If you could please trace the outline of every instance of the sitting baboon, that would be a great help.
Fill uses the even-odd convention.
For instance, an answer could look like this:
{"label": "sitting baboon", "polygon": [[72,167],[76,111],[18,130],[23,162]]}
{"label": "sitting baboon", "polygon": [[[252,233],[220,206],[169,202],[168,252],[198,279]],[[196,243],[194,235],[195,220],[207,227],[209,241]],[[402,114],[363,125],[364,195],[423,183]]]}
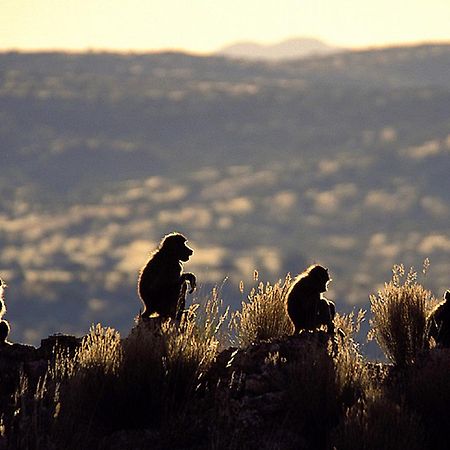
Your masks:
{"label": "sitting baboon", "polygon": [[6,307],[4,301],[4,291],[6,287],[6,284],[0,278],[0,344],[6,343],[5,342],[10,330],[9,324],[6,320],[2,320],[3,317],[6,312]]}
{"label": "sitting baboon", "polygon": [[334,334],[334,325],[333,321],[335,314],[335,304],[331,301],[323,297],[321,294],[327,290],[327,285],[331,280],[329,276],[328,270],[320,265],[316,264],[309,267],[294,280],[287,294],[287,312],[294,325],[295,329],[294,333],[298,333],[302,330],[314,330],[323,325],[327,325],[327,333]]}
{"label": "sitting baboon", "polygon": [[162,318],[171,318],[179,320],[181,317],[185,307],[185,301],[187,289],[187,282],[190,286],[189,293],[192,293],[196,287],[196,278],[194,274],[190,273],[183,273],[183,262],[187,262],[194,251],[186,244],[187,240],[184,236],[178,233],[172,233],[165,236],[161,241],[158,247],[152,254],[140,273],[138,284],[138,293],[144,305],[144,310],[140,317],[144,318],[148,318],[151,314],[156,313]]}
{"label": "sitting baboon", "polygon": [[429,327],[429,335],[435,339],[437,345],[446,348],[450,348],[450,290],[447,290],[444,295],[444,301],[437,305],[431,313],[428,319]]}

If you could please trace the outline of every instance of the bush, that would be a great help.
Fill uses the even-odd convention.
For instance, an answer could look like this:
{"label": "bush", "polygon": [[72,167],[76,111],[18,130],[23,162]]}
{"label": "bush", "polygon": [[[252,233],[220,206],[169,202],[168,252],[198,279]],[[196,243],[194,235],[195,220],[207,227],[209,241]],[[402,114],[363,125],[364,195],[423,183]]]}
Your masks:
{"label": "bush", "polygon": [[278,338],[292,333],[294,329],[286,310],[285,301],[291,282],[291,278],[288,274],[284,280],[280,280],[272,286],[270,283],[259,283],[258,288],[253,288],[248,296],[248,302],[242,302],[242,306],[241,311],[236,312],[233,317],[233,328],[236,333],[237,342],[240,347],[245,347],[251,344],[265,340]]}
{"label": "bush", "polygon": [[388,283],[375,295],[370,295],[370,301],[373,318],[371,322],[372,328],[368,338],[374,338],[378,343],[388,359],[398,367],[404,367],[413,363],[421,352],[429,348],[427,317],[434,302],[432,294],[417,282],[417,274],[412,268],[406,276],[403,265],[394,266],[392,280]]}

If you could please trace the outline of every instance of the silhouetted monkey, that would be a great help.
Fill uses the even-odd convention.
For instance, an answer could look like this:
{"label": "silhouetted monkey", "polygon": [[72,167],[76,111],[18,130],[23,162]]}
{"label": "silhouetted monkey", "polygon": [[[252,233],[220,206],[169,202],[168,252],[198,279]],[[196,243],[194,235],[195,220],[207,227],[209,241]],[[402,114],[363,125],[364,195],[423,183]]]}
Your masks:
{"label": "silhouetted monkey", "polygon": [[430,337],[433,337],[438,345],[442,346],[440,347],[450,348],[450,290],[447,290],[444,295],[444,301],[439,304],[432,312],[429,317],[429,322],[430,332],[429,330]]}
{"label": "silhouetted monkey", "polygon": [[323,297],[322,293],[326,291],[328,283],[331,281],[328,271],[329,270],[317,264],[309,267],[295,279],[287,294],[287,312],[295,327],[295,333],[299,333],[302,330],[314,330],[322,325],[327,325],[327,333],[334,333],[334,325],[333,321],[335,314],[335,304],[331,301]]}
{"label": "silhouetted monkey", "polygon": [[165,236],[161,241],[158,247],[151,255],[148,261],[140,273],[138,284],[138,293],[144,305],[144,310],[140,317],[144,318],[148,318],[151,314],[156,313],[163,318],[171,318],[179,320],[185,307],[185,300],[188,282],[190,286],[189,293],[192,293],[196,287],[196,278],[194,274],[190,273],[183,273],[183,262],[187,262],[194,251],[186,244],[187,240],[184,236],[178,233],[172,233]]}
{"label": "silhouetted monkey", "polygon": [[6,343],[5,342],[10,330],[9,324],[6,320],[2,320],[2,318],[6,312],[6,307],[4,301],[4,291],[6,287],[6,284],[0,278],[0,344]]}

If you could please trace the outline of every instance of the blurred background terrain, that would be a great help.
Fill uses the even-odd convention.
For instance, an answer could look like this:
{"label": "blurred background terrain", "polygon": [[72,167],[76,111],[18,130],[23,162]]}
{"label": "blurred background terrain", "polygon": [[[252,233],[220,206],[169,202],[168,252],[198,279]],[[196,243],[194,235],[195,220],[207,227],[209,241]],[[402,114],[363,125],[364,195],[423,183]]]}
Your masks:
{"label": "blurred background terrain", "polygon": [[[450,285],[450,45],[428,45],[359,50],[278,62],[173,53],[135,54],[93,53],[29,53],[7,52],[0,54],[0,145],[2,170],[0,180],[0,274],[9,286],[6,294],[12,341],[38,344],[41,338],[55,332],[86,333],[93,322],[101,322],[127,334],[141,305],[136,292],[137,273],[164,233],[175,230],[184,233],[196,252],[185,268],[196,273],[202,286],[199,295],[206,295],[211,286],[224,283],[224,301],[236,309],[254,283],[253,272],[257,268],[261,280],[273,282],[289,273],[298,274],[308,263],[319,262],[329,267],[334,279],[328,297],[336,301],[338,311],[368,307],[368,296],[390,278],[392,264],[401,262],[419,269],[427,256],[432,262],[423,284],[440,297]],[[244,295],[237,287],[244,280]]]}

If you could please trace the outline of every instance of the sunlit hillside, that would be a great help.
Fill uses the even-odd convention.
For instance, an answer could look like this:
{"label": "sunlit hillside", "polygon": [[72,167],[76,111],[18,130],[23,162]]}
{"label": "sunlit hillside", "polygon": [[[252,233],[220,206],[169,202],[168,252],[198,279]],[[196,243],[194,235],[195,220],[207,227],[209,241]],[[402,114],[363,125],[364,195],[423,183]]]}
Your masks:
{"label": "sunlit hillside", "polygon": [[[137,272],[164,233],[174,230],[183,232],[196,252],[186,267],[195,272],[205,291],[225,280],[224,300],[236,307],[252,287],[253,269],[272,282],[303,270],[308,263],[318,261],[328,266],[333,276],[329,297],[335,299],[339,311],[355,306],[367,308],[368,298],[388,277],[393,264],[399,262],[419,267],[427,256],[432,262],[424,284],[439,296],[449,287],[450,259],[449,206],[450,106],[450,46],[438,45],[349,53],[279,64],[241,62],[215,57],[196,57],[179,54],[128,55],[100,54],[0,54],[0,144],[2,159],[0,226],[0,274],[7,282],[8,319],[12,328],[11,339],[36,344],[43,337],[58,330],[84,335],[92,322],[100,321],[126,333],[141,306],[136,293]],[[237,289],[241,279],[246,283],[243,295]]]}

